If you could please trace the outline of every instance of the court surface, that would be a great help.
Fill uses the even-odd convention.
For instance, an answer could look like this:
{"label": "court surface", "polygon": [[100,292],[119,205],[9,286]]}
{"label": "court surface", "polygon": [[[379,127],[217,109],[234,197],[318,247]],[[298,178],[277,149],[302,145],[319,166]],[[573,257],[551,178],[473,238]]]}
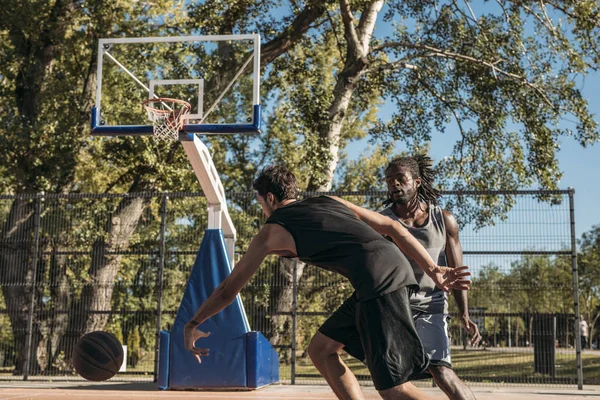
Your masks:
{"label": "court surface", "polygon": [[[38,400],[47,399],[83,399],[87,400],[108,399],[130,400],[153,399],[180,400],[187,399],[210,399],[221,400],[254,399],[285,399],[332,400],[336,399],[333,393],[327,386],[307,385],[275,385],[253,391],[157,391],[154,383],[103,383],[99,384],[82,382],[0,382],[0,399],[17,399],[21,400],[32,399]],[[478,400],[516,400],[520,399],[533,400],[600,399],[600,386],[587,386],[585,390],[520,387],[472,387]],[[438,388],[421,388],[433,399],[440,400],[447,398]],[[379,399],[377,392],[371,387],[362,387],[366,399]]]}

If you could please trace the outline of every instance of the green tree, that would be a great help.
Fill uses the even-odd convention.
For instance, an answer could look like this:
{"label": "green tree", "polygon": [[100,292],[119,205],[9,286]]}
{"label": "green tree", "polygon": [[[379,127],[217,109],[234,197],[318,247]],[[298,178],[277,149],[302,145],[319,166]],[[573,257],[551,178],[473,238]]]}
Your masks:
{"label": "green tree", "polygon": [[[95,88],[96,46],[99,38],[111,35],[150,34],[156,25],[147,23],[174,6],[174,2],[164,2],[150,10],[144,5],[116,0],[107,2],[89,1],[84,8],[78,1],[59,1],[26,3],[11,1],[0,10],[0,34],[4,51],[0,61],[2,78],[7,84],[2,86],[3,111],[0,117],[0,150],[5,155],[0,162],[3,173],[2,187],[18,194],[42,192],[58,193],[77,189],[76,171],[80,157],[89,142],[88,129],[89,114]],[[12,299],[8,308],[18,350],[25,348],[26,316],[32,273],[38,268],[30,269],[31,254],[27,240],[14,241],[15,238],[29,239],[33,235],[35,202],[21,199],[14,201],[2,230],[3,236],[8,240],[2,255],[3,274],[9,274],[2,288],[4,297]],[[125,215],[113,215],[105,229],[108,233],[108,248],[127,244],[127,231],[135,230],[136,222],[131,213],[144,206],[126,199],[115,210]],[[91,279],[101,284],[110,279],[112,271],[105,266],[116,265],[115,257],[92,257],[97,264],[90,267]],[[71,304],[64,285],[59,285],[54,293],[55,307],[65,309]],[[34,325],[33,342],[36,347],[43,335],[37,320]],[[56,321],[57,337],[66,329],[66,320]],[[15,373],[21,373],[26,361],[21,351]],[[53,277],[59,281],[64,280],[65,268],[53,268],[59,274]],[[99,241],[95,248],[97,254],[105,254],[106,245]],[[137,179],[124,184],[134,187],[143,179]],[[35,370],[34,350],[28,364]],[[59,257],[54,261],[57,266],[65,263]]]}
{"label": "green tree", "polygon": [[572,277],[569,264],[562,258],[552,258],[548,256],[537,255],[535,256],[526,256],[512,264],[511,269],[510,280],[506,283],[514,290],[509,294],[514,304],[519,304],[524,312],[535,313],[546,313],[563,312],[572,308]]}
{"label": "green tree", "polygon": [[[86,107],[91,101],[91,73],[85,75],[85,68],[92,68],[94,48],[86,43],[95,35],[93,28],[88,35],[73,28],[86,23],[86,15],[72,2],[60,2],[25,4],[16,1],[5,4],[1,12],[0,34],[3,40],[2,75],[7,84],[2,89],[3,111],[0,121],[2,132],[0,151],[6,155],[1,162],[5,172],[3,186],[16,193],[70,190],[78,153],[85,141],[81,133],[84,123],[83,117]],[[26,320],[31,277],[36,268],[30,269],[31,253],[26,242],[14,242],[2,251],[4,271],[9,274],[2,288],[4,297],[11,299],[8,308],[17,349],[23,349],[25,344]],[[35,202],[27,200],[15,200],[2,230],[3,238],[32,238]],[[25,363],[24,352],[20,351],[16,371],[20,372]],[[40,341],[41,331],[34,325],[33,345]],[[33,351],[28,365],[35,365]],[[69,47],[77,51],[72,54],[64,52]]]}
{"label": "green tree", "polygon": [[595,224],[590,231],[583,234],[579,242],[579,247],[578,262],[580,311],[581,315],[585,317],[589,325],[589,335],[590,341],[594,336],[595,330],[595,326],[600,318],[600,226]]}
{"label": "green tree", "polygon": [[[516,328],[525,334],[525,327],[529,327],[529,342],[532,343],[531,329],[535,313],[567,313],[573,311],[572,298],[572,278],[569,260],[563,257],[553,257],[542,255],[527,255],[511,263],[510,269],[502,271],[499,266],[492,264],[483,267],[480,273],[473,278],[472,288],[469,292],[469,303],[471,307],[484,308],[486,313],[524,313],[529,314],[529,320],[512,319],[510,329]],[[487,334],[499,333],[508,328],[508,319],[502,320],[498,317],[486,318],[485,329]]]}

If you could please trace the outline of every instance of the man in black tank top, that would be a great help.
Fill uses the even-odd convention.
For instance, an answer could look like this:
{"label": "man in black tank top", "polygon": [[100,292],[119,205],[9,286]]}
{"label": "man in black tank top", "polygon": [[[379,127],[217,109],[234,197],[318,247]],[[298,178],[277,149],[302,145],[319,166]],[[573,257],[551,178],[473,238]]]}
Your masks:
{"label": "man in black tank top", "polygon": [[[282,167],[269,167],[262,171],[254,183],[258,201],[268,219],[265,225],[253,239],[244,255],[230,274],[199,308],[184,330],[185,347],[201,362],[201,356],[208,356],[209,349],[195,347],[195,341],[208,335],[196,328],[232,302],[235,297],[255,273],[266,256],[272,254],[288,257],[297,257],[304,262],[339,273],[349,279],[356,291],[356,324],[368,366],[376,388],[384,399],[407,398],[424,398],[422,393],[407,381],[427,368],[427,360],[412,321],[408,299],[409,293],[418,288],[410,263],[398,248],[399,247],[422,267],[427,275],[443,290],[467,289],[469,285],[467,267],[453,269],[437,266],[431,257],[400,223],[338,198],[323,196],[296,202],[298,192],[295,175]],[[316,362],[316,366],[340,399],[363,399],[357,380],[336,353],[327,359]],[[382,235],[391,237],[396,245],[384,239]]]}

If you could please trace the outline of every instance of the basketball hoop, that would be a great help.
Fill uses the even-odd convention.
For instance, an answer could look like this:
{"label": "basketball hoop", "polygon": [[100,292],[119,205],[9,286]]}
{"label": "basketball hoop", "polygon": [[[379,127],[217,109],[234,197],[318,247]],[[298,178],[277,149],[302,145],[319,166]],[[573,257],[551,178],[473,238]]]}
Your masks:
{"label": "basketball hoop", "polygon": [[191,106],[188,102],[181,100],[169,98],[152,98],[144,101],[142,104],[148,114],[148,118],[153,122],[153,136],[158,139],[165,140],[179,140],[179,132],[183,127],[184,121],[190,112]]}

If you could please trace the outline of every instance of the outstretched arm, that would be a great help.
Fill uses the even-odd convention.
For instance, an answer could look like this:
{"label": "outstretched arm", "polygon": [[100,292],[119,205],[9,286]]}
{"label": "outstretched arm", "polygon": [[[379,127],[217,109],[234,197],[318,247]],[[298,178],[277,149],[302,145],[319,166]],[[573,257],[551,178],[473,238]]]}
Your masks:
{"label": "outstretched arm", "polygon": [[425,272],[429,276],[433,279],[437,286],[447,291],[451,288],[454,289],[468,289],[470,281],[464,279],[470,275],[466,270],[466,267],[452,269],[438,266],[418,240],[413,237],[408,230],[397,221],[373,211],[366,209],[340,198],[331,196],[332,198],[344,204],[360,219],[365,222],[375,230],[383,235],[389,236],[400,249],[417,263]]}
{"label": "outstretched arm", "polygon": [[208,355],[208,349],[195,347],[195,342],[200,338],[208,336],[208,334],[196,329],[202,323],[219,312],[232,303],[237,295],[254,274],[261,264],[264,259],[271,251],[272,240],[271,239],[271,225],[265,225],[257,235],[252,240],[246,252],[237,264],[230,275],[216,288],[205,302],[199,307],[191,321],[185,326],[184,333],[184,340],[186,349],[194,353],[199,363],[201,362],[200,356],[204,356]]}

